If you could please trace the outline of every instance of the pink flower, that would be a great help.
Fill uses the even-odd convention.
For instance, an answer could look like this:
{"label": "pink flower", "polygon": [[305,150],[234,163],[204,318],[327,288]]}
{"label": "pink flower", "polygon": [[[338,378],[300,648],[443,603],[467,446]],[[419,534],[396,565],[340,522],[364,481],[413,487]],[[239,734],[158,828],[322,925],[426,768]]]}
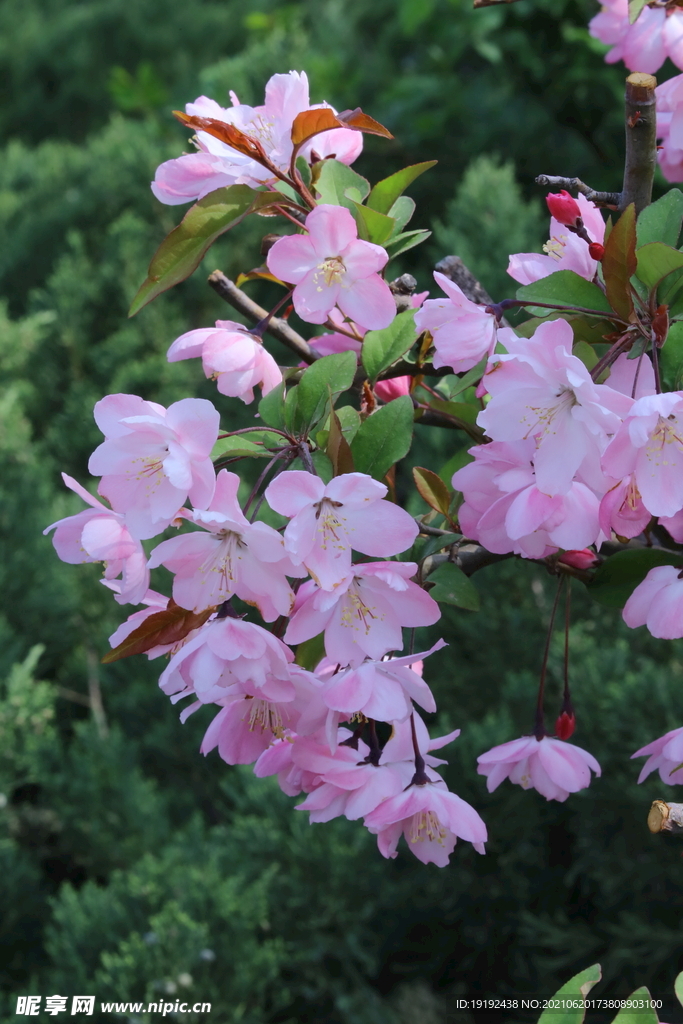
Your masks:
{"label": "pink flower", "polygon": [[243,600],[256,605],[266,622],[290,613],[295,598],[284,573],[298,575],[287,558],[283,541],[277,531],[261,522],[250,524],[242,513],[237,500],[240,477],[222,469],[217,477],[215,494],[208,509],[185,512],[185,518],[190,519],[207,532],[185,534],[162,542],[152,551],[149,562],[150,569],[164,564],[174,575],[173,598],[181,607],[197,611],[220,604],[235,594]]}
{"label": "pink flower", "polygon": [[[550,223],[550,240],[543,246],[545,254],[531,253],[517,253],[510,256],[508,272],[512,278],[525,286],[560,270],[571,270],[590,281],[594,278],[598,265],[598,260],[590,255],[588,244],[576,234],[566,230],[560,222],[552,217]],[[576,200],[588,234],[594,242],[601,243],[604,238],[605,222],[599,209],[579,194]]]}
{"label": "pink flower", "polygon": [[117,597],[119,603],[141,603],[149,586],[149,572],[145,553],[139,540],[132,535],[128,527],[125,515],[113,511],[95,498],[71,477],[62,473],[65,484],[92,507],[72,516],[57,521],[43,531],[44,535],[55,529],[53,543],[60,559],[71,564],[100,561],[105,563],[104,579],[108,581],[123,576]]}
{"label": "pink flower", "polygon": [[202,399],[184,399],[173,404],[168,409],[133,395],[118,394],[107,396],[95,405],[94,414],[96,422],[106,439],[91,456],[88,468],[93,475],[103,475],[98,490],[111,504],[115,511],[126,513],[126,523],[133,536],[143,539],[155,536],[171,523],[188,496],[198,508],[207,508],[215,489],[215,474],[210,457],[219,430],[219,414],[211,403]]}
{"label": "pink flower", "polygon": [[602,465],[605,472],[617,480],[633,474],[644,506],[652,515],[672,517],[683,508],[683,392],[670,392],[664,394],[647,396],[636,400],[626,418],[603,455]]}
{"label": "pink flower", "polygon": [[296,690],[291,678],[289,663],[295,658],[290,649],[270,632],[255,624],[228,617],[212,619],[171,658],[159,681],[162,691],[168,695],[174,695],[174,702],[192,694],[202,703],[214,703],[233,696],[246,694],[264,701],[287,702],[294,699]]}
{"label": "pink flower", "polygon": [[359,664],[367,657],[377,661],[390,651],[403,649],[401,628],[433,625],[440,617],[439,606],[424,590],[410,580],[417,570],[417,564],[406,562],[376,562],[356,565],[334,592],[323,591],[311,581],[303,585],[298,592],[296,605],[285,636],[286,643],[297,644],[325,632],[325,649],[329,658],[342,666]]}
{"label": "pink flower", "polygon": [[[291,130],[295,116],[305,110],[328,106],[328,104],[310,104],[308,81],[305,72],[272,75],[266,86],[265,105],[255,107],[241,104],[231,92],[232,108],[226,109],[204,95],[185,107],[188,114],[213,118],[233,125],[262,145],[271,161],[283,172],[288,172],[292,153]],[[158,166],[152,188],[154,195],[163,203],[175,205],[201,198],[217,188],[242,183],[257,187],[265,182],[273,183],[277,180],[267,168],[206,132],[200,131],[196,134],[199,152],[167,161]],[[314,150],[319,159],[334,155],[337,160],[350,165],[362,151],[362,133],[342,128],[317,135],[300,150],[300,154],[310,161]]]}
{"label": "pink flower", "polygon": [[589,25],[590,34],[604,43],[613,47],[604,59],[610,64],[622,59],[630,70],[652,74],[657,71],[668,57],[679,67],[683,67],[683,16],[679,8],[666,5],[655,7],[646,5],[634,24],[629,23],[627,0],[604,0],[601,12],[592,19]]}
{"label": "pink flower", "polygon": [[602,532],[609,538],[613,532],[620,537],[631,538],[639,535],[649,523],[652,517],[650,512],[645,508],[633,474],[624,478],[607,492],[602,499],[600,506],[600,524]]}
{"label": "pink flower", "polygon": [[378,273],[387,263],[388,255],[381,246],[358,239],[356,222],[349,211],[343,207],[323,204],[316,207],[306,218],[307,235],[292,235],[278,240],[268,252],[267,263],[269,270],[280,279],[294,285],[293,301],[296,312],[306,322],[324,324],[336,304],[343,314],[369,330],[386,328],[396,315],[395,301],[389,287]]}
{"label": "pink flower", "polygon": [[432,334],[435,350],[433,365],[437,367],[450,366],[457,373],[470,369],[486,356],[492,353],[496,343],[496,320],[494,315],[486,312],[486,307],[478,305],[467,298],[458,286],[443,274],[435,272],[434,278],[448,298],[427,299],[415,316],[415,325],[419,332],[427,330]]}
{"label": "pink flower", "polygon": [[255,775],[259,778],[276,775],[281,789],[286,795],[296,796],[303,792],[309,792],[315,787],[318,777],[313,774],[302,769],[295,765],[292,758],[293,744],[297,737],[293,735],[288,735],[283,739],[277,740],[259,755],[253,770]]}
{"label": "pink flower", "polygon": [[645,578],[634,590],[623,609],[623,619],[630,628],[646,625],[651,634],[658,638],[671,639],[683,637],[683,581],[680,568],[668,565],[662,565],[651,569]]}
{"label": "pink flower", "polygon": [[259,385],[264,395],[282,382],[282,375],[274,359],[263,345],[261,339],[250,333],[244,326],[234,322],[217,320],[215,328],[199,329],[188,332],[176,339],[170,347],[167,354],[168,361],[173,362],[201,356],[206,377],[215,379],[219,393],[232,397],[239,397],[246,405],[254,400],[254,386]]}
{"label": "pink flower", "polygon": [[683,762],[683,728],[679,727],[666,733],[666,734],[636,751],[630,758],[649,755],[638,776],[638,783],[643,782],[653,771],[658,770],[660,778],[665,784],[674,785],[683,781],[683,773],[676,772]]}
{"label": "pink flower", "polygon": [[[510,440],[535,437],[537,446],[534,463],[538,488],[547,495],[567,493],[578,469],[585,460],[592,460],[597,469],[600,455],[631,406],[632,400],[605,385],[595,385],[584,364],[572,354],[573,333],[570,324],[563,319],[542,323],[530,339],[517,338],[509,331],[505,341],[509,354],[497,356],[489,365],[484,382],[492,399],[476,420],[493,440]],[[626,473],[611,473],[617,479]]]}
{"label": "pink flower", "polygon": [[558,221],[561,225],[575,227],[581,218],[581,210],[577,202],[565,189],[556,194],[550,193],[546,196],[546,203],[553,218]]}
{"label": "pink flower", "polygon": [[478,757],[478,773],[487,776],[487,790],[492,793],[505,778],[525,789],[534,788],[548,800],[565,801],[569,794],[587,787],[591,782],[590,769],[599,777],[602,770],[593,756],[581,748],[553,738],[544,737],[539,741],[533,736],[526,736],[497,746]]}
{"label": "pink flower", "polygon": [[378,834],[378,845],[383,857],[392,858],[396,856],[398,842],[402,834],[410,846],[411,851],[423,862],[446,866],[458,838],[472,843],[476,851],[483,854],[487,835],[486,825],[474,808],[449,790],[441,780],[418,785],[411,785],[402,792],[384,801],[365,817],[365,825],[373,832]]}
{"label": "pink flower", "polygon": [[323,590],[333,590],[346,578],[351,568],[351,549],[375,557],[390,557],[409,548],[419,532],[414,518],[394,503],[382,500],[388,492],[385,485],[362,473],[343,474],[324,484],[321,479],[303,471],[289,471],[279,475],[266,489],[265,496],[272,509],[291,518],[284,534],[285,549],[295,564],[304,564],[309,573]]}
{"label": "pink flower", "polygon": [[671,517],[659,517],[658,521],[669,533],[673,539],[678,543],[683,543],[683,509]]}
{"label": "pink flower", "polygon": [[494,442],[471,449],[475,460],[456,472],[452,479],[453,487],[463,492],[465,500],[458,513],[460,527],[468,537],[479,542],[494,553],[513,552],[527,558],[543,558],[560,548],[574,551],[594,543],[600,538],[599,501],[592,489],[579,479],[572,480],[566,494],[549,495],[540,489],[533,465],[536,449],[535,442],[530,439],[511,442]]}
{"label": "pink flower", "polygon": [[657,136],[662,142],[657,154],[662,173],[668,181],[678,182],[683,181],[683,75],[677,75],[656,88]]}

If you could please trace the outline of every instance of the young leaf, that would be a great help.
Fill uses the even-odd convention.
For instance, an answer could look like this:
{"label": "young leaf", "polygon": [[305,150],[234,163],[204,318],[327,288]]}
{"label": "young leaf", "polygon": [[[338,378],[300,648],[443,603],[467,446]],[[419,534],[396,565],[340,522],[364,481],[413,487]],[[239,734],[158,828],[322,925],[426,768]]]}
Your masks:
{"label": "young leaf", "polygon": [[266,166],[267,166],[267,158],[263,147],[259,141],[246,134],[231,124],[218,119],[194,115],[189,115],[184,112],[175,110],[173,113],[177,120],[187,127],[206,132],[232,148]]}
{"label": "young leaf", "polygon": [[634,24],[644,8],[648,0],[628,0],[628,5],[629,23]]}
{"label": "young leaf", "polygon": [[362,363],[369,380],[374,384],[381,372],[399,359],[412,345],[415,341],[417,336],[414,321],[415,311],[411,309],[398,314],[389,326],[385,329],[367,332],[363,340],[362,351]]}
{"label": "young leaf", "polygon": [[649,289],[653,288],[668,275],[683,268],[683,253],[672,247],[661,242],[650,242],[636,251],[637,267],[637,276]]}
{"label": "young leaf", "polygon": [[287,203],[287,199],[278,193],[257,192],[245,185],[235,185],[215,190],[200,200],[186,213],[181,222],[163,241],[150,262],[147,277],[133,300],[128,315],[133,316],[142,308],[160,294],[189,277],[197,267],[210,247],[217,238],[242,221],[247,215],[279,201]]}
{"label": "young leaf", "polygon": [[[272,458],[272,453],[267,450],[263,447],[255,444],[242,435],[220,438],[216,443],[212,452],[212,458],[214,461],[218,459],[223,460],[231,458],[247,456]],[[281,441],[285,440],[274,434]]]}
{"label": "young leaf", "polygon": [[652,1005],[652,997],[647,987],[641,987],[632,994],[613,1019],[612,1024],[658,1024],[659,1020],[658,1016]]}
{"label": "young leaf", "polygon": [[400,196],[392,206],[387,215],[394,220],[394,228],[392,234],[392,239],[397,237],[412,217],[416,208],[416,204],[414,200],[407,196]]}
{"label": "young leaf", "polygon": [[630,286],[630,278],[635,274],[637,267],[635,251],[636,241],[636,230],[635,207],[633,203],[628,206],[614,226],[605,246],[605,251],[602,263],[607,298],[611,306],[619,316],[628,321],[633,311],[633,302]]}
{"label": "young leaf", "polygon": [[149,616],[115,648],[108,652],[101,660],[105,665],[136,654],[143,653],[157,646],[178,643],[193,630],[202,626],[216,609],[212,607],[197,613],[180,607],[171,598],[168,607]]}
{"label": "young leaf", "polygon": [[678,188],[674,188],[642,210],[637,219],[636,230],[638,247],[657,241],[676,247],[679,237],[683,215],[683,193]]}
{"label": "young leaf", "polygon": [[359,108],[354,108],[356,109],[344,111],[337,115],[341,123],[340,127],[346,127],[353,128],[362,132],[379,136],[390,140],[394,138],[391,132],[385,127],[370,116],[366,114]]}
{"label": "young leaf", "polygon": [[448,488],[437,474],[430,470],[420,467],[413,467],[413,476],[418,492],[426,503],[433,509],[448,518],[451,497]]}
{"label": "young leaf", "polygon": [[314,177],[314,188],[322,204],[342,205],[355,214],[355,201],[346,195],[347,190],[353,188],[357,189],[362,200],[367,196],[370,190],[369,182],[346,165],[333,159],[328,159],[315,166],[320,168],[317,178]]}
{"label": "young leaf", "polygon": [[344,127],[330,107],[322,107],[301,111],[294,119],[291,130],[291,141],[296,149],[300,148],[305,142],[316,135],[329,130]]}
{"label": "young leaf", "polygon": [[[531,284],[518,288],[516,293],[517,299],[532,303],[536,301],[556,305],[562,305],[572,308],[589,308],[610,314],[612,310],[602,290],[596,285],[570,270],[560,270]],[[538,312],[542,315],[546,312],[542,307]]]}
{"label": "young leaf", "polygon": [[472,582],[459,567],[450,562],[445,562],[429,575],[428,582],[436,584],[429,590],[430,596],[440,603],[451,604],[467,610],[478,611],[480,607],[480,599],[478,591]]}
{"label": "young leaf", "polygon": [[354,472],[354,462],[349,444],[344,436],[340,420],[335,410],[331,408],[329,432],[326,449],[326,453],[332,464],[335,477],[347,473]]}
{"label": "young leaf", "polygon": [[674,990],[677,998],[679,1002],[683,1006],[683,971],[677,975],[674,984]]}
{"label": "young leaf", "polygon": [[298,408],[295,422],[300,429],[308,429],[322,417],[331,394],[333,401],[353,383],[357,365],[356,352],[347,351],[323,357],[319,359],[305,370],[298,385]]}
{"label": "young leaf", "polygon": [[381,481],[391,467],[408,453],[411,445],[413,429],[413,405],[410,396],[401,396],[378,409],[363,422],[351,445],[351,452],[354,460],[356,471],[366,473]]}
{"label": "young leaf", "polygon": [[435,159],[406,167],[377,183],[373,188],[368,198],[367,205],[380,213],[389,214],[392,206],[398,198],[414,180],[437,163]]}
{"label": "young leaf", "polygon": [[375,211],[354,201],[352,211],[356,219],[358,227],[358,237],[363,240],[372,242],[378,245],[383,245],[390,237],[394,229],[395,223],[393,219]]}
{"label": "young leaf", "polygon": [[423,229],[418,229],[411,231],[402,233],[397,236],[386,243],[384,247],[388,253],[391,259],[413,248],[427,240],[431,235],[431,231]]}
{"label": "young leaf", "polygon": [[592,580],[588,585],[589,594],[599,603],[611,608],[622,608],[634,590],[644,579],[649,571],[656,566],[669,565],[683,566],[683,554],[679,555],[655,549],[641,549],[621,551],[610,557],[599,566]]}
{"label": "young leaf", "polygon": [[[585,1015],[585,998],[594,986],[602,977],[600,964],[596,964],[583,970],[560,988],[551,1001],[551,1006],[543,1011],[537,1024],[581,1024]],[[558,1000],[558,1008],[553,1007],[554,1002]]]}

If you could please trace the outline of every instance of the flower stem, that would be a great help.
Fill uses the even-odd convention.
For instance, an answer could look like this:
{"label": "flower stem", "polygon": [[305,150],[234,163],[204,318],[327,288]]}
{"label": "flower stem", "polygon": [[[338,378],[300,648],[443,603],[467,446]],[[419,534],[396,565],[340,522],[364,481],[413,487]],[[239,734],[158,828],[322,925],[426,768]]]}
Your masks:
{"label": "flower stem", "polygon": [[544,698],[544,691],[550,647],[555,618],[559,602],[560,594],[563,582],[563,578],[559,578],[558,585],[549,621],[540,676],[534,729],[533,732],[537,740],[540,742],[546,734],[544,724],[543,704]]}

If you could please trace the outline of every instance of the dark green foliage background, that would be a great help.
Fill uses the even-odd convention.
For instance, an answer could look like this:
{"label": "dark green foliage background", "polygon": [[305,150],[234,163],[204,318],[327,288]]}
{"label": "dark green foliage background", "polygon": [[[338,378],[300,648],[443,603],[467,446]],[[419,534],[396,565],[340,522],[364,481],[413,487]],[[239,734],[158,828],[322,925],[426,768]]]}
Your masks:
{"label": "dark green foliage background", "polygon": [[[247,102],[260,102],[264,82],[275,71],[307,69],[314,101],[324,97],[341,108],[360,105],[392,129],[395,143],[369,139],[358,169],[377,180],[406,163],[438,157],[438,167],[412,186],[419,210],[413,226],[433,226],[434,238],[402,262],[429,288],[431,263],[447,251],[462,254],[497,299],[512,293],[505,271],[509,251],[541,248],[547,223],[532,178],[539,172],[577,174],[598,188],[619,187],[622,70],[606,66],[584,26],[596,9],[591,1],[535,0],[472,12],[466,0],[310,0],[297,3],[193,0],[6,0],[0,7],[0,274],[5,305],[0,322],[0,594],[0,805],[0,1019],[13,1021],[17,994],[96,993],[99,999],[212,1001],[212,1020],[240,1024],[470,1024],[472,1017],[452,1009],[459,995],[550,994],[573,972],[599,959],[605,968],[604,992],[624,994],[643,982],[667,999],[683,962],[680,846],[648,836],[644,818],[651,798],[672,793],[656,781],[637,788],[630,752],[683,721],[680,644],[655,642],[576,592],[572,637],[579,743],[599,756],[604,777],[561,806],[506,784],[489,797],[474,767],[478,752],[527,731],[553,583],[534,566],[505,563],[477,576],[484,606],[478,615],[447,609],[438,630],[451,644],[427,669],[440,706],[432,731],[462,726],[462,736],[449,751],[448,783],[482,812],[491,830],[486,858],[462,844],[445,871],[420,865],[404,848],[396,861],[385,863],[359,823],[312,826],[273,785],[196,752],[210,714],[199,713],[184,726],[155,685],[160,666],[142,660],[97,666],[119,614],[92,566],[64,567],[41,532],[46,524],[80,508],[60,484],[60,469],[87,480],[87,456],[98,441],[91,408],[104,393],[127,390],[166,403],[191,393],[217,398],[194,364],[166,364],[165,349],[179,333],[230,314],[203,282],[216,264],[231,274],[257,264],[259,235],[271,222],[252,223],[214,249],[197,275],[128,321],[125,313],[156,245],[181,214],[156,202],[147,187],[157,163],[183,151],[187,138],[168,113],[203,92],[225,103],[231,87]],[[412,461],[439,468],[452,457],[458,437],[421,431]],[[551,663],[549,717],[559,704],[560,637]],[[83,702],[100,683],[105,713],[95,716]],[[226,418],[250,417],[219,397]],[[682,1020],[671,1002],[663,1018]]]}

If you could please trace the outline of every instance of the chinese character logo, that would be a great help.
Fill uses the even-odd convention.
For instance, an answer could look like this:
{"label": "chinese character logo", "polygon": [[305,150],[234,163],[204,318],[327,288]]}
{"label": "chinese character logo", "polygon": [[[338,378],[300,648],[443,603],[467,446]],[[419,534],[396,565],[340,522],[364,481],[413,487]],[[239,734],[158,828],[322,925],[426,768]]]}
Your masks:
{"label": "chinese character logo", "polygon": [[95,996],[75,996],[73,997],[71,1014],[84,1013],[88,1015],[93,1015]]}
{"label": "chinese character logo", "polygon": [[42,996],[19,996],[17,1000],[16,1015],[30,1015],[37,1016],[39,1012]]}

